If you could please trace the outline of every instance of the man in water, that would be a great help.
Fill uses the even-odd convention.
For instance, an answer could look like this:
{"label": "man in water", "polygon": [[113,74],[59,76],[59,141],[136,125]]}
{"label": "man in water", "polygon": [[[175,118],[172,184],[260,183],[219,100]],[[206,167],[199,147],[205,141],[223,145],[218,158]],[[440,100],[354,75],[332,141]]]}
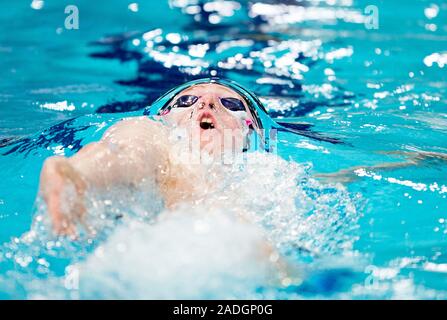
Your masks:
{"label": "man in water", "polygon": [[[219,157],[229,149],[233,155],[242,153],[247,147],[247,138],[249,133],[254,131],[260,134],[262,126],[256,110],[242,92],[212,80],[205,80],[184,88],[166,103],[157,113],[155,120],[147,117],[136,117],[124,119],[107,130],[100,141],[88,144],[70,158],[55,156],[46,160],[41,173],[40,192],[47,205],[54,229],[57,234],[76,235],[76,223],[82,221],[85,214],[84,198],[89,189],[106,191],[111,186],[135,187],[147,181],[153,181],[164,201],[167,208],[173,208],[182,202],[200,199],[210,187],[206,171],[200,163],[193,164],[183,161],[177,161],[173,153],[172,131],[181,129],[188,133],[190,152],[197,144],[200,160],[205,155],[214,158]],[[70,188],[74,189],[73,196],[67,198],[67,192]]]}

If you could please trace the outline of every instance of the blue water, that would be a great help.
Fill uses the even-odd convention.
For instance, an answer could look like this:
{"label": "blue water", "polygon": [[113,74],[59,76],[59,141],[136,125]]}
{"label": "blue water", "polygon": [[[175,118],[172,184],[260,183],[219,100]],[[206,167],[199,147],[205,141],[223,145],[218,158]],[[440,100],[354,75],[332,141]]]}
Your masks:
{"label": "blue water", "polygon": [[[3,31],[0,35],[0,166],[0,298],[40,298],[129,297],[163,297],[166,290],[179,293],[179,297],[333,298],[391,298],[444,299],[447,295],[447,117],[446,108],[447,26],[447,3],[438,0],[420,1],[269,1],[255,3],[244,1],[217,1],[208,3],[196,1],[143,2],[129,6],[129,1],[90,1],[69,1],[79,7],[79,30],[64,29],[66,2],[37,1],[1,2],[0,19]],[[300,280],[277,288],[251,290],[249,283],[235,294],[231,286],[212,292],[180,291],[175,283],[194,289],[194,283],[175,278],[151,291],[144,290],[156,280],[144,275],[146,268],[156,268],[141,256],[152,248],[139,247],[122,255],[122,271],[112,270],[113,246],[126,238],[126,226],[85,243],[72,243],[52,237],[47,228],[38,221],[32,230],[33,219],[46,216],[35,199],[40,168],[45,158],[55,154],[70,155],[88,142],[99,138],[105,127],[123,116],[138,114],[166,90],[186,81],[210,75],[217,75],[240,82],[260,96],[272,117],[294,124],[295,134],[283,132],[278,141],[278,155],[288,162],[258,167],[269,179],[253,181],[260,190],[240,195],[245,207],[255,212],[278,248],[292,256],[301,272]],[[69,285],[66,280],[74,265],[86,262],[86,269],[104,266],[90,280],[115,288],[89,292]],[[365,24],[364,8],[372,4],[380,11],[378,29],[368,29]],[[129,238],[129,243],[147,242],[148,235],[142,231]],[[105,245],[106,261],[95,261],[92,252]],[[162,263],[170,259],[161,254],[150,257]],[[283,215],[289,224],[276,223],[275,217]],[[265,200],[263,207],[250,196]],[[138,276],[132,274],[133,267],[142,272]],[[119,275],[105,279],[104,273]],[[292,208],[286,199],[294,199]],[[225,234],[225,222],[219,232]]]}

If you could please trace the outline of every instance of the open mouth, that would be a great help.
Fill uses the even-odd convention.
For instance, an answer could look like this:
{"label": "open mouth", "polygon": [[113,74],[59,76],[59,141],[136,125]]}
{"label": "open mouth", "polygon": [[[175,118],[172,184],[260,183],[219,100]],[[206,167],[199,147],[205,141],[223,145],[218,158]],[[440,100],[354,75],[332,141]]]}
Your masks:
{"label": "open mouth", "polygon": [[200,118],[199,122],[201,129],[206,130],[215,129],[215,123],[214,118],[206,114],[203,114]]}

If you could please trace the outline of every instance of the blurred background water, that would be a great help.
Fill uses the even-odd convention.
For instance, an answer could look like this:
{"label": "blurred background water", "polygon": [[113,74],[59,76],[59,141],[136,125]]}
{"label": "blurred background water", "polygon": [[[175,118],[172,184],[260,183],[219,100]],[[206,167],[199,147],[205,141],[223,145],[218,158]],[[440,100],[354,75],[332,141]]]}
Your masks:
{"label": "blurred background water", "polygon": [[[3,75],[0,84],[0,159],[2,177],[0,184],[0,240],[6,247],[0,257],[2,278],[11,281],[11,271],[22,265],[10,245],[30,228],[40,165],[45,157],[52,154],[69,154],[86,141],[75,137],[91,123],[99,123],[109,114],[140,111],[169,88],[192,79],[216,75],[234,80],[246,86],[259,95],[273,117],[294,125],[297,135],[286,135],[279,142],[280,156],[303,164],[311,164],[311,175],[323,181],[344,183],[351,195],[360,194],[364,203],[358,208],[359,219],[334,221],[353,224],[356,230],[349,265],[310,263],[311,277],[297,290],[299,297],[374,298],[444,298],[447,290],[447,258],[446,254],[447,220],[447,115],[446,110],[447,20],[447,3],[438,0],[414,1],[327,0],[323,1],[203,1],[195,0],[147,1],[26,1],[14,2],[2,0],[0,4],[0,69]],[[75,5],[79,10],[79,30],[69,30],[64,27],[66,5]],[[3,297],[29,297],[27,290],[13,282]],[[369,7],[378,10],[378,25],[371,27]],[[87,115],[94,116],[73,124],[72,118]],[[331,200],[344,202],[344,196],[338,195]],[[340,239],[334,228],[330,237]],[[33,277],[42,277],[39,273],[31,271]]]}

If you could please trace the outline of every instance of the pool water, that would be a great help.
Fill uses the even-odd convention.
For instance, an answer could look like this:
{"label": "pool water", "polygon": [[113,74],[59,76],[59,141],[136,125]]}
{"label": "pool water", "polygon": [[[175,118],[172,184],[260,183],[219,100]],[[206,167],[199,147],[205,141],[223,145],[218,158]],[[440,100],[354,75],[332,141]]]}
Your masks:
{"label": "pool water", "polygon": [[[0,65],[3,75],[0,87],[0,298],[226,298],[445,299],[447,295],[447,117],[446,108],[447,26],[447,3],[440,1],[369,1],[357,0],[297,1],[210,1],[178,0],[150,2],[112,1],[69,1],[79,9],[79,30],[64,28],[66,2],[28,1],[1,3],[0,20],[6,31],[0,34]],[[201,207],[183,208],[183,217],[152,224],[155,213],[163,209],[156,194],[115,190],[108,199],[96,199],[91,210],[99,214],[104,231],[94,238],[86,237],[74,243],[51,235],[42,203],[35,201],[41,165],[49,155],[70,155],[87,143],[99,138],[106,128],[124,116],[138,115],[165,91],[186,81],[207,76],[219,76],[235,80],[258,94],[272,116],[295,130],[278,134],[277,155],[253,154],[257,164],[240,171],[233,171],[224,182],[221,197],[234,201],[211,201]],[[266,235],[300,274],[277,285],[265,284],[267,271],[248,256],[255,239]],[[246,212],[259,228],[238,225],[231,217],[239,211]],[[370,13],[364,9],[371,5],[378,10],[378,23],[371,28]],[[129,219],[117,223],[109,214],[129,214]],[[199,215],[206,207],[210,216]]]}

